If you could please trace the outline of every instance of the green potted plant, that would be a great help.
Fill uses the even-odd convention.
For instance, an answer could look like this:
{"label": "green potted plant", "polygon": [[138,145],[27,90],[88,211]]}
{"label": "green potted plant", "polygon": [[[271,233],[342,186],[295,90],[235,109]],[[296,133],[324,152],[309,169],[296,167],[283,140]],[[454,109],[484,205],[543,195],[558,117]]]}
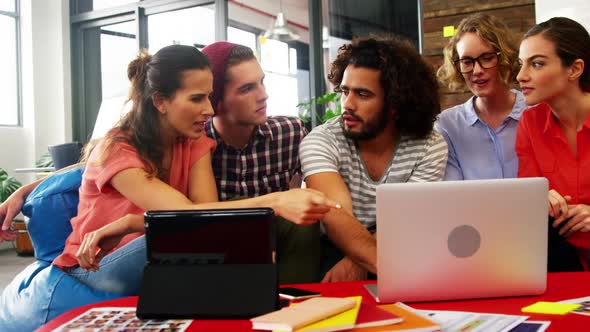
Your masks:
{"label": "green potted plant", "polygon": [[341,98],[340,94],[334,92],[330,92],[316,98],[312,98],[309,100],[300,102],[297,106],[299,110],[299,117],[304,123],[309,130],[311,127],[314,102],[317,105],[324,105],[325,109],[323,113],[317,112],[315,113],[316,119],[316,125],[322,124],[328,120],[342,114],[342,107],[340,102]]}
{"label": "green potted plant", "polygon": [[50,156],[49,152],[46,152],[36,161],[35,166],[35,167],[39,168],[54,167],[54,164],[51,155]]}
{"label": "green potted plant", "polygon": [[[29,237],[26,231],[26,226],[23,220],[14,220],[13,225],[13,229],[19,231],[16,240],[16,251],[19,256],[28,256],[33,255],[34,251]],[[4,202],[13,193],[23,185],[15,178],[7,173],[4,169],[0,168],[0,203]]]}
{"label": "green potted plant", "polygon": [[12,193],[23,185],[15,178],[9,175],[4,169],[0,168],[0,203],[4,202]]}

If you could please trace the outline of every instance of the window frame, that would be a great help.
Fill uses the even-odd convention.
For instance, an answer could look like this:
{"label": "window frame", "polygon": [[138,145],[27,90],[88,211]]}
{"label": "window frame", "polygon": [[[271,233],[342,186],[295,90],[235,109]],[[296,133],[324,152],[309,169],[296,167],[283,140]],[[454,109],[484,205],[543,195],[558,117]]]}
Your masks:
{"label": "window frame", "polygon": [[91,30],[105,26],[134,20],[137,25],[137,49],[148,48],[147,23],[147,17],[151,15],[193,7],[212,4],[216,5],[216,12],[225,10],[221,4],[227,4],[226,0],[139,0],[134,2],[97,10],[89,10],[92,6],[92,0],[70,0],[70,14],[72,74],[72,129],[73,139],[85,143],[90,139],[102,99],[102,89],[100,85],[100,80],[87,79],[96,74],[96,67],[101,58],[93,54],[85,54],[101,45],[88,35],[97,32]]}
{"label": "window frame", "polygon": [[14,2],[15,8],[14,12],[4,11],[0,10],[0,16],[6,16],[14,18],[16,60],[16,90],[17,120],[17,124],[10,124],[0,123],[0,127],[23,127],[22,96],[22,52],[21,48],[22,46],[21,35],[20,0],[13,0]]}

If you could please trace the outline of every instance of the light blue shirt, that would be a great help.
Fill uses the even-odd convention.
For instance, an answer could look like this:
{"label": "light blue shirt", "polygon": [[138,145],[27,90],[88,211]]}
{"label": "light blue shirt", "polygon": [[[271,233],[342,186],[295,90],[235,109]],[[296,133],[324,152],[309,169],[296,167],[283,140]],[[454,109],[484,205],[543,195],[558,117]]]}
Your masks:
{"label": "light blue shirt", "polygon": [[471,97],[468,101],[463,104],[447,109],[440,114],[435,124],[435,129],[443,135],[448,145],[448,159],[444,180],[451,180],[489,179],[496,178],[517,178],[518,160],[515,150],[515,142],[518,123],[522,113],[527,108],[522,93],[516,90],[512,90],[517,95],[512,111],[495,131],[479,118],[474,108],[475,96]]}

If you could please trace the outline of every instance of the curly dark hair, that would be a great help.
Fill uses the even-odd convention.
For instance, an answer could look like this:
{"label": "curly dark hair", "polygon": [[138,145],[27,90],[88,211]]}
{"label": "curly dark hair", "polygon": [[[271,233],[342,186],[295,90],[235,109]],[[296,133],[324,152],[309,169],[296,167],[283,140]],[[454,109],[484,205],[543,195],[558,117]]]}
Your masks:
{"label": "curly dark hair", "polygon": [[350,65],[380,70],[380,81],[385,93],[385,108],[395,110],[393,118],[396,128],[400,134],[418,138],[425,138],[432,132],[435,119],[440,112],[438,85],[433,69],[420,55],[409,41],[395,36],[373,36],[369,37],[356,38],[349,44],[344,45],[339,48],[337,58],[332,62],[328,76],[329,81],[335,86],[335,90],[339,91],[345,69]]}

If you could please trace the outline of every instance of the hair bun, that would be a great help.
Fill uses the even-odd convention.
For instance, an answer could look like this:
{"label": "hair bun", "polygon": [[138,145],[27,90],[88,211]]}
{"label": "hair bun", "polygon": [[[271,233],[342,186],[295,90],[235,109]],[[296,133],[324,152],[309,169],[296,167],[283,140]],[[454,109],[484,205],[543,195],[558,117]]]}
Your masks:
{"label": "hair bun", "polygon": [[130,81],[143,81],[146,71],[147,73],[147,68],[152,58],[152,56],[143,48],[138,55],[134,60],[129,63],[127,71],[127,75]]}

